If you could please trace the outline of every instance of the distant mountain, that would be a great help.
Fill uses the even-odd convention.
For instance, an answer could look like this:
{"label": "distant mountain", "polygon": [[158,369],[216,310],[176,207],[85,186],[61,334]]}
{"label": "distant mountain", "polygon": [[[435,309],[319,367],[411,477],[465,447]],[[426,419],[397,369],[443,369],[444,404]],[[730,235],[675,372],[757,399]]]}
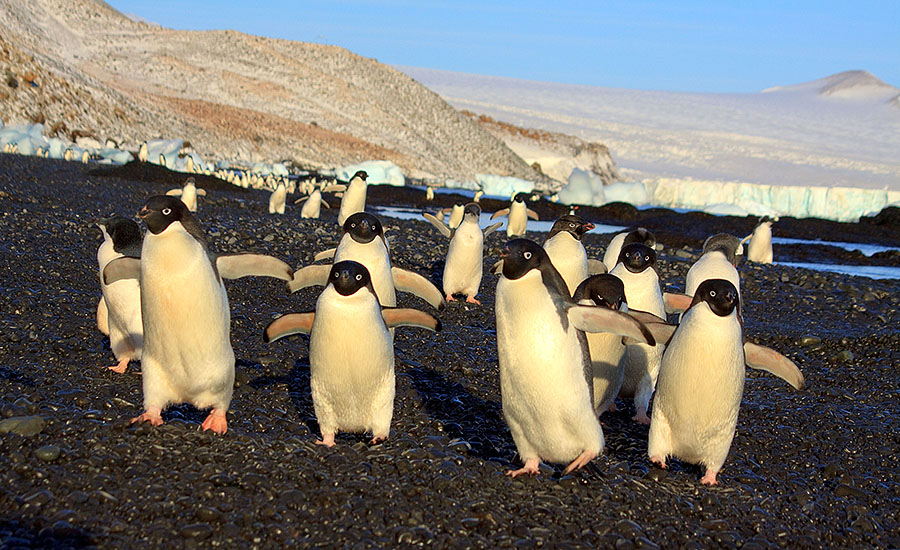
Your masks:
{"label": "distant mountain", "polygon": [[900,93],[900,89],[885,83],[867,71],[859,70],[852,70],[839,73],[823,78],[808,82],[789,86],[779,86],[762,90],[762,93],[778,93],[782,92],[797,93],[813,93],[818,96],[841,99],[881,101],[886,102],[896,98]]}
{"label": "distant mountain", "polygon": [[390,67],[338,47],[258,37],[232,31],[176,31],[130,18],[98,0],[0,0],[0,117],[7,123],[42,122],[52,134],[110,137],[135,150],[143,140],[164,137],[184,137],[201,156],[273,161],[287,159],[311,168],[338,166],[370,159],[391,159],[413,177],[471,179],[477,172],[537,179],[541,176],[499,140],[410,77]]}

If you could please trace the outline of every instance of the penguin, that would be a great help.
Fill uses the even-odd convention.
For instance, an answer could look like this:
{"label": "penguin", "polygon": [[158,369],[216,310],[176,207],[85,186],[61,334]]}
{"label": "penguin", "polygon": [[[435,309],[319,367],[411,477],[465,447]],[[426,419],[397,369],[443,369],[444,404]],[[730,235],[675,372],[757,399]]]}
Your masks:
{"label": "penguin", "polygon": [[148,146],[146,142],[143,142],[140,147],[138,157],[140,162],[147,162],[148,156]]}
{"label": "penguin", "polygon": [[196,212],[198,204],[197,196],[206,196],[206,191],[201,188],[196,188],[194,177],[188,177],[181,189],[173,189],[167,192],[166,195],[180,197],[182,201],[188,208],[190,212]]}
{"label": "penguin", "polygon": [[451,229],[456,229],[462,221],[464,216],[465,205],[461,204],[454,204],[452,208],[445,208],[440,211],[441,216],[449,215],[447,226]]}
{"label": "penguin", "polygon": [[660,250],[655,237],[652,232],[644,228],[640,227],[634,230],[617,234],[611,240],[603,258],[603,262],[610,271],[615,267],[618,262],[619,255],[623,246],[636,242],[644,244],[656,250]]}
{"label": "penguin", "polygon": [[294,204],[304,203],[301,212],[301,218],[308,218],[319,219],[321,208],[323,205],[327,208],[332,208],[322,197],[322,192],[333,192],[346,190],[346,186],[340,185],[325,185],[324,182],[320,185],[316,185],[314,181],[311,185],[304,181],[303,186],[308,192],[306,197],[302,197],[294,202]]}
{"label": "penguin", "polygon": [[[706,279],[698,285],[691,304],[677,328],[666,325],[651,326],[651,331],[662,338],[669,338],[659,374],[652,421],[649,428],[648,456],[653,463],[665,469],[667,457],[672,456],[706,467],[701,483],[707,485],[717,485],[717,475],[725,461],[734,435],[745,380],[744,364],[775,373],[797,389],[802,389],[805,380],[794,363],[773,350],[743,342],[739,294],[735,285],[726,279]],[[668,337],[659,332],[658,327],[667,329]]]}
{"label": "penguin", "polygon": [[337,220],[339,225],[343,226],[348,217],[355,213],[364,211],[365,209],[368,173],[361,170],[356,172],[350,180],[348,187],[343,195]]}
{"label": "penguin", "polygon": [[490,219],[506,215],[508,217],[507,226],[507,236],[511,238],[524,235],[526,231],[528,218],[539,220],[537,213],[527,207],[525,201],[526,193],[518,193],[514,197],[509,208],[502,209],[494,213]]}
{"label": "penguin", "polygon": [[773,260],[772,235],[772,227],[774,222],[778,221],[778,218],[771,218],[765,215],[759,221],[752,233],[740,242],[750,241],[747,248],[747,259],[753,262],[765,264],[771,264]]}
{"label": "penguin", "polygon": [[279,182],[277,186],[270,195],[269,202],[269,214],[284,214],[285,210],[285,202],[287,191],[284,182]]}
{"label": "penguin", "polygon": [[[140,360],[143,346],[143,332],[141,310],[140,286],[137,280],[131,279],[118,281],[111,284],[105,284],[102,279],[103,270],[113,260],[123,257],[139,258],[142,244],[142,235],[138,223],[120,216],[116,216],[102,220],[98,225],[105,239],[98,249],[97,257],[101,281],[102,303],[105,310],[106,323],[111,348],[118,363],[107,368],[121,374],[125,372],[130,360]],[[105,314],[98,310],[98,319]]]}
{"label": "penguin", "polygon": [[484,191],[480,189],[479,190],[475,192],[473,199],[474,202],[478,203],[483,196],[484,195]]}
{"label": "penguin", "polygon": [[481,209],[480,204],[472,202],[464,207],[465,214],[462,222],[454,230],[448,227],[436,217],[426,213],[422,215],[445,236],[451,238],[442,278],[446,302],[454,301],[453,294],[465,294],[467,303],[482,305],[475,297],[478,292],[483,273],[483,244],[484,238],[501,226],[503,222],[497,222],[482,231],[479,224]]}
{"label": "penguin", "polygon": [[230,315],[228,299],[223,280],[252,275],[263,275],[289,280],[292,272],[287,264],[271,257],[251,254],[217,257],[211,253],[202,229],[185,204],[175,197],[160,195],[149,198],[138,214],[149,229],[141,248],[140,259],[124,257],[109,262],[103,270],[104,283],[111,284],[121,279],[138,278],[141,290],[141,310],[143,331],[142,378],[145,412],[132,419],[132,423],[148,421],[153,425],[163,424],[161,412],[169,404],[189,402],[199,409],[213,409],[200,427],[222,434],[227,431],[226,414],[230,404],[233,388],[235,359],[230,340]]}
{"label": "penguin", "polygon": [[698,287],[704,280],[718,278],[727,280],[733,284],[737,291],[740,299],[740,282],[738,273],[735,267],[739,262],[739,256],[743,254],[743,247],[738,238],[730,234],[720,233],[709,237],[704,243],[701,257],[691,266],[686,275],[685,294],[689,297],[693,297]]}
{"label": "penguin", "polygon": [[[622,280],[629,310],[640,310],[663,320],[666,314],[658,276],[655,270],[656,252],[646,244],[632,243],[623,247],[618,264],[610,273]],[[664,346],[658,345],[635,344],[627,346],[625,354],[625,377],[619,393],[619,397],[633,397],[636,411],[633,421],[648,425],[650,421],[647,411],[654,389]]]}
{"label": "penguin", "polygon": [[579,284],[588,277],[588,260],[585,249],[581,241],[584,234],[596,227],[591,223],[585,221],[581,216],[568,214],[561,217],[555,221],[544,243],[543,247],[554,266],[563,278],[571,295]]}
{"label": "penguin", "polygon": [[[626,346],[623,337],[612,333],[586,333],[592,370],[593,406],[598,417],[608,410],[613,410],[615,400],[621,388],[625,374],[625,356]],[[586,278],[576,289],[572,298],[578,305],[594,305],[616,311],[627,312],[624,284],[618,277],[610,274],[599,274]]]}
{"label": "penguin", "polygon": [[427,186],[426,191],[426,201],[430,201],[434,200],[435,194],[434,188],[430,186]]}
{"label": "penguin", "polygon": [[[430,281],[415,273],[391,265],[389,248],[380,220],[374,215],[364,212],[358,212],[348,217],[343,226],[343,234],[336,249],[327,250],[316,255],[316,261],[332,257],[334,262],[352,260],[363,264],[369,271],[380,304],[392,307],[396,305],[396,290],[411,292],[424,299],[437,309],[443,308],[443,295]],[[324,286],[327,282],[327,277],[330,267],[323,265],[311,265],[297,270],[289,284],[289,290],[293,292],[314,285]]]}
{"label": "penguin", "polygon": [[590,380],[592,373],[584,331],[609,331],[645,342],[653,342],[653,337],[641,323],[627,315],[604,308],[576,305],[567,291],[565,283],[541,246],[527,239],[513,239],[501,249],[502,272],[497,284],[495,308],[502,408],[520,457],[525,462],[522,468],[507,472],[512,477],[524,474],[538,474],[541,460],[556,463],[568,463],[565,474],[580,468],[602,452],[604,444],[603,433],[592,404]]}
{"label": "penguin", "polygon": [[82,163],[86,164],[89,163],[90,159],[90,153],[86,150],[82,152]]}
{"label": "penguin", "polygon": [[99,331],[106,336],[109,336],[108,311],[108,307],[101,293],[100,301],[98,301],[97,312],[96,314],[97,318],[97,326]]}
{"label": "penguin", "polygon": [[394,350],[390,329],[399,326],[418,326],[434,331],[440,331],[440,322],[426,313],[412,309],[381,308],[368,271],[362,264],[352,261],[340,261],[331,266],[326,287],[317,300],[315,312],[285,315],[275,320],[264,331],[264,341],[273,342],[287,335],[309,333],[310,382],[314,411],[323,437],[315,443],[332,448],[337,431],[373,433],[372,445],[389,437],[395,391]]}

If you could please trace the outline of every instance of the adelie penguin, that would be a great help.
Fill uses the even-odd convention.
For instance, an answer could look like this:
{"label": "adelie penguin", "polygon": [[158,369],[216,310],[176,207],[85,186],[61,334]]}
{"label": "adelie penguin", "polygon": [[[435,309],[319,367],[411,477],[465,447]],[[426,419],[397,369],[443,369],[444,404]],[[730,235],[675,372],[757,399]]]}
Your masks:
{"label": "adelie penguin", "polygon": [[193,177],[188,177],[185,182],[182,188],[178,189],[173,189],[167,192],[166,195],[180,197],[181,201],[185,204],[190,212],[196,212],[198,205],[198,196],[205,196],[207,192],[203,189],[197,188]]}
{"label": "adelie penguin", "polygon": [[644,244],[655,250],[660,250],[654,234],[645,228],[639,227],[637,229],[617,234],[611,239],[603,258],[603,262],[610,272],[616,265],[622,248],[628,244],[637,243]]}
{"label": "adelie penguin", "polygon": [[538,474],[541,460],[553,463],[567,463],[566,473],[581,468],[601,452],[604,445],[603,432],[593,408],[591,395],[592,369],[584,332],[611,332],[643,342],[653,342],[652,336],[642,324],[626,314],[604,308],[576,305],[567,291],[565,283],[540,245],[525,239],[514,239],[502,248],[502,273],[497,285],[495,306],[502,406],[504,415],[524,466],[507,475]]}
{"label": "adelie penguin", "polygon": [[271,257],[251,254],[216,257],[210,250],[201,227],[184,203],[172,196],[155,196],[150,198],[137,214],[149,228],[142,245],[140,259],[124,257],[109,262],[103,272],[104,282],[109,285],[121,279],[138,278],[141,290],[141,308],[144,343],[142,358],[142,378],[145,412],[131,421],[162,425],[161,412],[167,405],[188,402],[200,409],[212,409],[201,428],[223,434],[227,429],[226,414],[230,404],[233,387],[235,359],[230,340],[230,315],[228,299],[223,280],[252,275],[263,275],[289,280],[292,272],[287,264]]}
{"label": "adelie penguin", "polygon": [[135,279],[121,280],[107,285],[103,280],[102,276],[104,268],[112,261],[121,257],[139,258],[141,253],[142,235],[138,223],[120,216],[114,216],[97,223],[105,239],[100,246],[97,255],[101,285],[103,311],[98,311],[98,324],[102,321],[108,329],[111,349],[118,363],[108,368],[118,373],[125,373],[130,360],[140,360],[143,346],[143,332],[141,312],[141,295],[139,283]]}
{"label": "adelie penguin", "polygon": [[722,279],[707,279],[698,285],[691,304],[678,326],[649,324],[650,329],[658,339],[668,342],[658,377],[652,420],[649,431],[648,456],[652,462],[665,469],[667,457],[673,456],[706,467],[701,483],[708,485],[717,485],[717,475],[724,463],[734,436],[745,379],[744,364],[774,373],[798,389],[802,389],[805,380],[794,363],[774,350],[743,341],[739,294],[732,282]]}
{"label": "adelie penguin", "polygon": [[778,217],[772,218],[764,215],[759,221],[753,232],[742,240],[741,243],[749,241],[747,248],[747,257],[748,261],[766,264],[770,264],[773,262],[772,229],[773,224],[778,221]]}
{"label": "adelie penguin", "polygon": [[498,222],[482,230],[479,225],[481,209],[477,203],[467,203],[464,210],[465,214],[461,223],[454,230],[447,226],[439,218],[427,213],[422,215],[445,236],[451,238],[443,273],[443,288],[446,301],[454,301],[453,294],[466,294],[466,302],[481,305],[476,298],[483,275],[483,246],[484,238],[501,226],[503,222]]}
{"label": "adelie penguin", "polygon": [[738,297],[740,297],[740,278],[736,268],[743,253],[743,246],[738,238],[730,234],[720,233],[708,237],[704,243],[700,258],[689,268],[685,280],[685,294],[666,293],[665,298],[667,312],[683,312],[691,303],[696,290],[703,281],[716,278],[725,279],[732,283],[738,291]]}
{"label": "adelie penguin", "polygon": [[[396,290],[410,292],[426,300],[434,307],[440,309],[443,305],[443,295],[430,281],[415,273],[391,265],[389,248],[380,220],[374,215],[360,211],[347,218],[343,225],[341,238],[336,249],[331,249],[318,253],[315,257],[316,261],[333,257],[335,263],[346,260],[356,261],[364,265],[370,273],[374,288],[381,304],[387,306],[396,306]],[[297,270],[288,286],[291,292],[315,285],[323,286],[327,284],[330,265],[310,265]]]}
{"label": "adelie penguin", "polygon": [[317,185],[313,184],[313,188],[306,197],[303,197],[295,201],[294,204],[304,203],[301,209],[301,218],[306,218],[319,219],[321,208],[323,205],[327,208],[331,208],[329,204],[322,197],[322,192],[333,192],[346,190],[344,185]]}
{"label": "adelie penguin", "polygon": [[514,196],[509,207],[495,212],[490,219],[506,215],[507,217],[507,236],[511,238],[524,235],[527,228],[527,219],[531,218],[535,220],[539,219],[538,214],[526,206],[525,199],[528,195],[525,193],[519,193]]}
{"label": "adelie penguin", "polygon": [[416,326],[435,331],[440,330],[440,323],[430,315],[414,309],[383,308],[379,303],[368,271],[362,264],[352,261],[340,261],[331,266],[326,287],[317,300],[315,312],[288,314],[276,319],[264,331],[264,341],[271,342],[292,334],[309,333],[310,381],[313,404],[322,437],[316,444],[334,446],[336,432],[372,432],[374,444],[389,437],[395,391],[394,353],[393,340],[389,329],[400,326]]}
{"label": "adelie penguin", "polygon": [[337,219],[338,224],[342,226],[349,217],[354,214],[365,210],[368,174],[361,170],[356,172],[350,180],[347,188],[342,197],[341,203]]}
{"label": "adelie penguin", "polygon": [[270,214],[284,214],[287,191],[284,182],[280,181],[276,187],[270,195],[268,209]]}
{"label": "adelie penguin", "polygon": [[551,261],[566,283],[569,292],[573,293],[578,285],[588,277],[590,271],[602,273],[606,272],[605,266],[600,262],[589,260],[582,242],[583,235],[594,228],[594,224],[586,221],[580,216],[573,214],[569,214],[561,217],[555,221],[543,245]]}

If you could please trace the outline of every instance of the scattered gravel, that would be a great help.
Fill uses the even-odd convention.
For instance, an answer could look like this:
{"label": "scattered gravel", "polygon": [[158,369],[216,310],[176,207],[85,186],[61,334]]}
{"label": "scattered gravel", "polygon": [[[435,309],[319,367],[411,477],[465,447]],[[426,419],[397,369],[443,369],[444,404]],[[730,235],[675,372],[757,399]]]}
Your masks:
{"label": "scattered gravel", "polygon": [[[606,452],[580,472],[562,477],[560,467],[544,467],[539,477],[510,479],[502,473],[519,463],[501,412],[493,310],[495,278],[483,280],[480,307],[455,302],[438,314],[445,330],[438,334],[412,329],[397,330],[397,394],[391,436],[385,443],[370,447],[363,436],[340,435],[333,450],[316,446],[317,427],[310,400],[307,338],[263,344],[261,330],[276,314],[313,309],[317,293],[312,289],[288,296],[282,281],[251,279],[228,282],[237,373],[227,435],[197,431],[206,413],[184,405],[166,410],[164,426],[128,425],[141,408],[139,362],[121,376],[104,368],[114,357],[94,324],[97,299],[96,250],[101,238],[90,222],[113,213],[133,216],[148,195],[167,191],[172,184],[101,176],[78,164],[0,154],[0,297],[0,429],[27,417],[38,429],[0,433],[0,545],[4,548],[158,548],[316,546],[349,547],[428,546],[441,547],[792,548],[900,547],[898,378],[900,305],[897,281],[878,281],[779,266],[741,265],[747,339],[781,350],[801,366],[809,387],[800,393],[765,372],[749,371],[737,432],[717,488],[702,487],[699,468],[675,460],[667,472],[652,467],[646,456],[647,427],[632,423],[631,402],[605,417]],[[200,203],[199,218],[217,252],[264,251],[297,266],[309,264],[315,252],[336,244],[335,210],[323,210],[323,220],[301,220],[298,207],[279,217],[266,214],[268,193],[217,190]],[[673,221],[661,239],[660,272],[667,287],[679,290],[690,262],[679,251],[697,253],[704,234],[751,223],[750,219],[685,216],[666,211],[654,213]],[[439,282],[447,241],[424,222],[385,219],[396,263]],[[373,188],[373,202],[407,201],[419,191]],[[495,233],[487,238],[485,265],[492,265],[506,236]],[[599,258],[610,235],[588,235],[588,253]],[[631,224],[629,220],[584,210],[591,222]],[[424,301],[401,294],[400,304],[432,311]],[[848,240],[844,234],[821,233],[821,239]],[[833,225],[853,233],[862,225]],[[541,202],[542,215],[558,207]]]}

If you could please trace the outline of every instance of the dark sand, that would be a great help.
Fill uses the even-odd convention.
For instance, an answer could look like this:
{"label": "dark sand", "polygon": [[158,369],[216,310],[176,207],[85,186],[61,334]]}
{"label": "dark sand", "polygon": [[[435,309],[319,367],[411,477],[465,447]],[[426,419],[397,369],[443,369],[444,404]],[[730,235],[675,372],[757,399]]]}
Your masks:
{"label": "dark sand", "polygon": [[[898,489],[900,324],[898,280],[877,281],[779,266],[741,265],[746,338],[782,351],[800,365],[809,386],[800,393],[767,373],[748,370],[737,433],[716,488],[700,485],[701,469],[675,460],[667,472],[653,468],[646,457],[647,427],[633,424],[631,403],[620,402],[620,412],[603,416],[606,452],[578,473],[560,477],[560,468],[546,467],[540,476],[511,480],[502,474],[519,463],[501,412],[493,310],[495,277],[484,276],[480,308],[453,302],[439,314],[445,330],[438,334],[406,328],[397,330],[397,397],[390,439],[371,447],[362,436],[340,435],[333,450],[313,445],[318,432],[309,395],[308,339],[301,337],[266,345],[260,334],[276,314],[313,309],[318,292],[312,288],[289,296],[281,281],[251,278],[228,283],[237,379],[226,436],[197,431],[206,413],[183,405],[164,412],[165,426],[129,426],[129,419],[141,412],[139,362],[122,376],[103,368],[114,361],[106,339],[96,329],[98,231],[90,223],[111,213],[132,216],[148,197],[177,185],[184,177],[130,167],[103,177],[82,164],[0,155],[0,301],[0,417],[39,416],[37,435],[0,434],[0,547],[5,548],[151,548],[319,546],[346,547],[430,546],[435,547],[724,547],[729,548],[900,547],[900,493]],[[299,267],[336,242],[335,210],[323,210],[323,220],[300,220],[297,206],[281,217],[267,215],[268,193],[219,187],[201,202],[199,217],[216,252],[264,251]],[[680,290],[690,260],[708,234],[721,231],[748,234],[754,220],[655,210],[639,212],[623,204],[580,211],[592,222],[645,225],[664,243],[659,272],[667,287]],[[397,265],[416,271],[439,283],[447,242],[424,222],[385,220]],[[900,244],[895,211],[858,225],[787,219],[775,226],[777,236]],[[830,248],[777,247],[776,260],[852,262],[852,253]],[[370,204],[411,204],[423,198],[422,191],[372,187]],[[600,258],[610,235],[587,235],[588,254]],[[491,266],[506,235],[496,233],[488,238],[485,263]],[[543,202],[535,206],[543,217],[555,217],[566,209]],[[400,304],[432,311],[425,302],[401,294]],[[871,262],[898,265],[897,256],[886,255]],[[486,212],[504,203],[483,201]],[[807,334],[822,342],[802,345]]]}

